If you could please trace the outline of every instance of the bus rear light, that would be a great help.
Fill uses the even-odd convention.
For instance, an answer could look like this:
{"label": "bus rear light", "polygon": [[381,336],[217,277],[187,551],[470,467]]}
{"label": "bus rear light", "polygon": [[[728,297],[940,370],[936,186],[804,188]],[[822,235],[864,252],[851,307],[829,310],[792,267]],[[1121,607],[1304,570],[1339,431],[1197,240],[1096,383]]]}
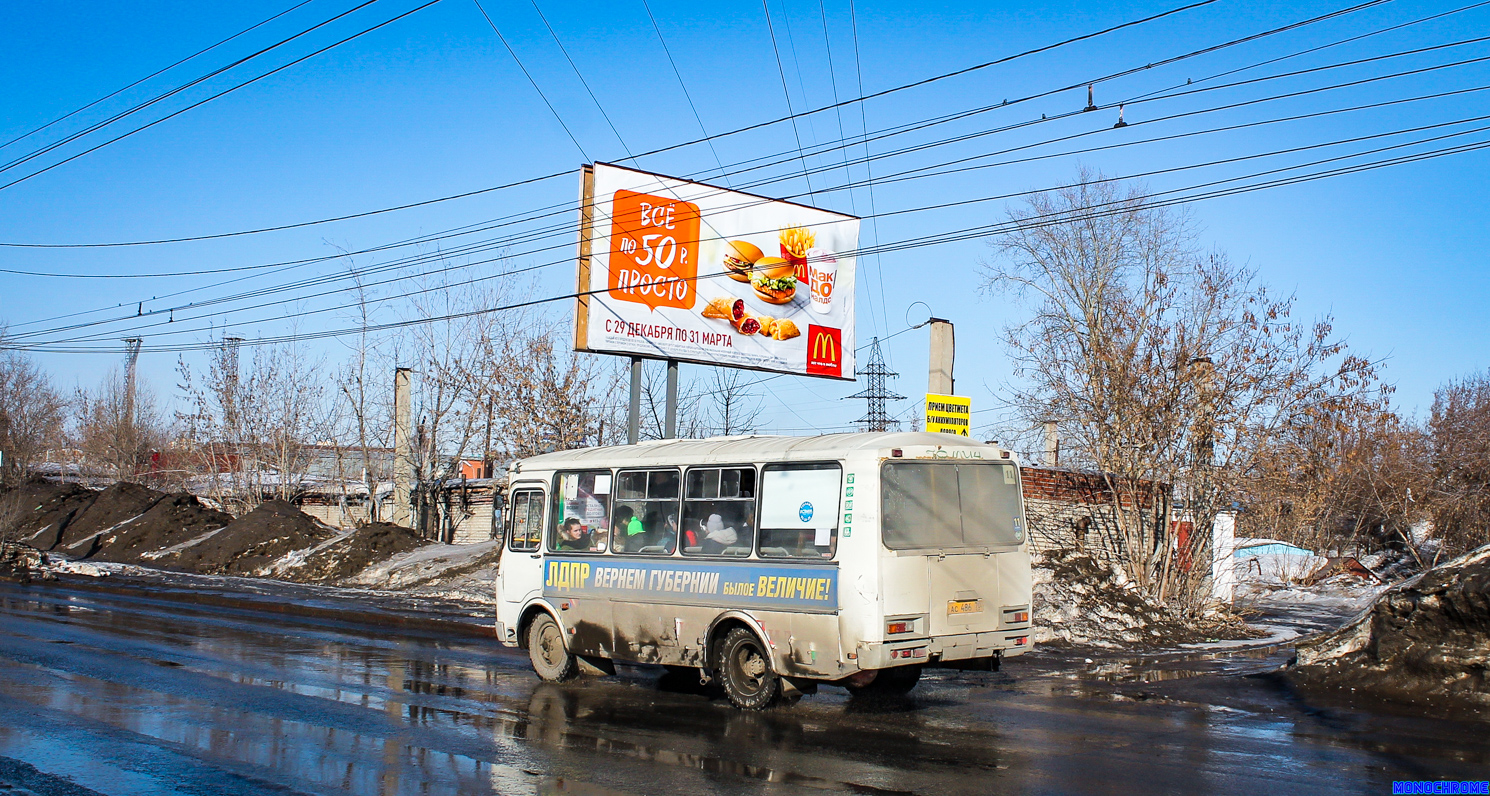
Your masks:
{"label": "bus rear light", "polygon": [[1020,611],[1010,614],[1009,621],[1013,623],[1025,623],[1029,622],[1029,611]]}
{"label": "bus rear light", "polygon": [[1021,636],[1013,639],[1014,646],[1026,646],[1028,643],[1028,636]]}
{"label": "bus rear light", "polygon": [[903,450],[898,448],[891,450],[891,458],[901,458],[903,455]]}
{"label": "bus rear light", "polygon": [[927,658],[927,649],[923,647],[919,648],[892,650],[890,658],[895,659],[899,658],[902,659],[923,658]]}
{"label": "bus rear light", "polygon": [[902,634],[914,632],[914,622],[910,621],[898,621],[887,623],[887,634]]}

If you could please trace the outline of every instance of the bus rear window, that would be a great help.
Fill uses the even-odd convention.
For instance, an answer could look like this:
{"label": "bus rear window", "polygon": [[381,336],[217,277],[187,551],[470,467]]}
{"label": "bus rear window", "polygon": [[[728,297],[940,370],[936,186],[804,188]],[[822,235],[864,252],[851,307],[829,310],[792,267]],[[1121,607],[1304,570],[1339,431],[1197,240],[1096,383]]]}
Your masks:
{"label": "bus rear window", "polygon": [[1023,541],[1019,502],[1017,472],[1012,465],[989,463],[959,463],[896,462],[885,464],[882,471],[882,537],[886,546],[895,550],[1013,545]]}

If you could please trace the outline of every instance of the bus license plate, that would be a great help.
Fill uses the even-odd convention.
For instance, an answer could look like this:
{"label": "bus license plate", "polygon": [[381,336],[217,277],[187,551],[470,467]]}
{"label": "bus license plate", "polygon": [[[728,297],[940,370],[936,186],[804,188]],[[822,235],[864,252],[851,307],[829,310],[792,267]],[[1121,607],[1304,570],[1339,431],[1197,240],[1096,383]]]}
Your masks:
{"label": "bus license plate", "polygon": [[961,614],[968,614],[981,612],[981,600],[969,600],[967,601],[949,601],[948,606],[948,615]]}

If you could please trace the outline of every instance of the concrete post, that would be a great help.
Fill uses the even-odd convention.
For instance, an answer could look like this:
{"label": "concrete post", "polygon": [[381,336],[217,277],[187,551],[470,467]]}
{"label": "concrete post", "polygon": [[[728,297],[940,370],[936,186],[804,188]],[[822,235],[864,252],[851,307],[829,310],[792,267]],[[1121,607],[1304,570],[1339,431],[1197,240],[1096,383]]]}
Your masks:
{"label": "concrete post", "polygon": [[393,524],[408,527],[413,527],[411,499],[414,476],[411,425],[411,391],[410,384],[411,368],[396,368],[394,390],[394,505],[391,520]]}
{"label": "concrete post", "polygon": [[1042,459],[1042,465],[1049,467],[1059,466],[1059,436],[1057,420],[1047,420],[1043,422],[1044,436],[1044,455]]}
{"label": "concrete post", "polygon": [[929,365],[928,392],[945,395],[955,395],[954,367],[955,355],[955,340],[953,324],[945,319],[932,318],[928,321],[931,327]]}

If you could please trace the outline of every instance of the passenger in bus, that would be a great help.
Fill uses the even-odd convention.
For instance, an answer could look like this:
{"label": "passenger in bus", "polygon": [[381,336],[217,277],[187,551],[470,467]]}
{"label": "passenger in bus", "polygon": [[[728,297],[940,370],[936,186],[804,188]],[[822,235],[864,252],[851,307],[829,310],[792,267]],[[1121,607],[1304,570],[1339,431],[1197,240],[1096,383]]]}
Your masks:
{"label": "passenger in bus", "polygon": [[710,514],[704,525],[705,537],[702,553],[710,555],[717,555],[723,553],[725,549],[734,545],[738,540],[738,534],[733,526],[726,526],[720,514]]}
{"label": "passenger in bus", "polygon": [[572,517],[565,520],[559,528],[559,536],[558,549],[570,551],[590,551],[592,546],[592,533],[585,529],[579,518]]}
{"label": "passenger in bus", "polygon": [[615,518],[612,526],[613,532],[612,547],[614,552],[634,552],[644,545],[645,528],[642,522],[630,507],[622,506],[615,511]]}
{"label": "passenger in bus", "polygon": [[663,532],[665,536],[658,542],[664,549],[665,554],[670,555],[676,550],[679,534],[678,517],[676,513],[671,513],[667,515],[665,527]]}

